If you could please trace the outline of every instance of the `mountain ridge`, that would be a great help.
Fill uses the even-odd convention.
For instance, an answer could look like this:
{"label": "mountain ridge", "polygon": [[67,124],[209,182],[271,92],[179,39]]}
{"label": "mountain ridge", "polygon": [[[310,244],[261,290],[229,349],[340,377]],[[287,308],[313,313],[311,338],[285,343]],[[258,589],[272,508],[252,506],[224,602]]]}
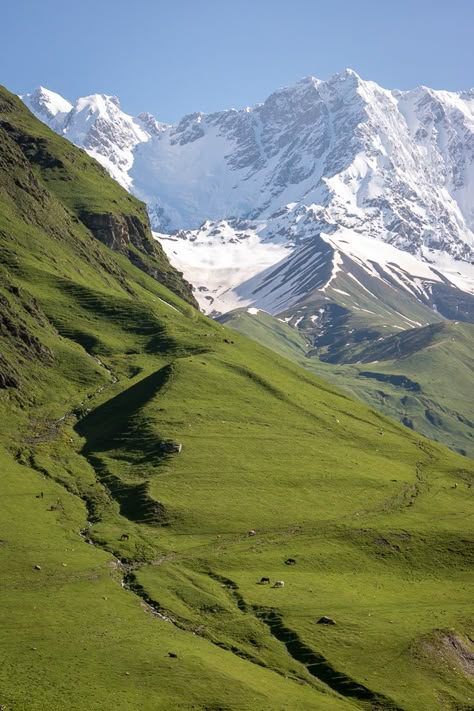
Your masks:
{"label": "mountain ridge", "polygon": [[[288,319],[277,318],[263,311],[251,307],[228,312],[217,318],[223,323],[315,373],[386,415],[468,457],[474,457],[474,424],[472,416],[472,395],[474,326],[460,321],[439,320],[426,325],[390,332],[375,325],[365,327],[373,332],[371,338],[352,340],[350,330],[335,319],[328,333],[315,338],[310,319],[296,315]],[[300,319],[296,328],[293,324]]]}
{"label": "mountain ridge", "polygon": [[[188,245],[207,224],[209,256],[204,259],[212,262],[221,222],[231,225],[236,240],[251,234],[261,251],[271,246],[273,254],[263,259],[266,266],[276,264],[279,247],[291,250],[318,235],[348,231],[374,240],[375,254],[381,241],[431,264],[445,276],[459,271],[473,291],[474,231],[474,90],[447,92],[420,87],[410,91],[386,90],[347,69],[324,82],[309,76],[292,86],[277,90],[264,102],[248,109],[189,114],[175,125],[161,124],[148,114],[135,119],[120,110],[117,98],[97,95],[78,100],[66,115],[60,98],[43,90],[22,98],[33,111],[55,129],[97,158],[119,182],[146,202],[153,227],[169,255],[187,269],[192,252]],[[197,281],[195,293],[202,307],[207,307],[198,290],[210,287]],[[230,258],[224,268],[234,267],[236,259]],[[171,233],[173,245],[165,238]]]}
{"label": "mountain ridge", "polygon": [[[427,138],[427,128],[436,132],[440,129],[454,132],[451,138],[458,141],[453,150],[459,148],[457,131],[467,130],[468,158],[472,161],[472,147],[469,140],[474,119],[474,90],[463,92],[442,92],[421,87],[408,92],[388,91],[371,82],[362,80],[355,72],[346,69],[325,82],[310,76],[292,86],[277,90],[264,102],[248,109],[230,110],[208,114],[200,112],[189,114],[175,125],[157,124],[163,128],[157,144],[169,135],[171,147],[198,143],[213,126],[236,143],[234,151],[226,157],[233,169],[247,168],[246,180],[259,168],[259,161],[269,161],[278,153],[278,169],[272,179],[271,189],[303,182],[302,156],[291,148],[286,161],[278,149],[278,140],[287,150],[298,131],[305,136],[305,153],[327,162],[319,172],[323,176],[338,172],[346,158],[354,159],[349,149],[362,147],[371,148],[375,157],[391,159],[383,147],[374,145],[374,126],[383,140],[382,132],[396,137],[383,111],[399,113],[392,117],[395,123],[403,121],[404,138],[417,136],[418,148],[426,152],[423,140]],[[152,135],[143,135],[133,118],[120,111],[116,97],[93,95],[78,100],[58,130],[73,141],[83,141],[87,136],[75,134],[73,129],[79,115],[85,111],[93,129],[95,118],[108,122],[107,129],[118,122],[122,124],[122,138],[128,129],[132,150],[138,143],[151,144],[147,147],[153,149]],[[201,204],[201,216],[193,219],[194,224],[173,225],[179,228],[196,228],[206,219],[220,219],[232,216],[232,204],[218,204],[218,214],[214,214]],[[446,176],[450,170],[454,190],[461,187],[463,165],[458,164],[457,170],[451,165],[445,166]],[[328,131],[335,134],[335,156],[325,156],[324,140],[329,140]],[[34,94],[21,97],[38,115],[41,103]],[[461,125],[442,124],[443,113],[449,118],[456,113]],[[247,210],[244,206],[236,216],[246,217],[258,207],[250,203]],[[474,214],[470,205],[465,211],[465,218],[472,227]],[[279,207],[290,202],[278,194]],[[94,136],[92,130],[91,145],[82,146],[93,151]],[[336,134],[342,121],[345,133]],[[418,109],[419,115],[409,115],[409,110]],[[110,148],[103,145],[104,156]],[[167,168],[165,161],[160,170]],[[312,144],[307,141],[308,136],[312,138]],[[396,148],[403,154],[402,146]],[[140,192],[140,184],[134,187]],[[145,200],[151,208],[151,200]]]}

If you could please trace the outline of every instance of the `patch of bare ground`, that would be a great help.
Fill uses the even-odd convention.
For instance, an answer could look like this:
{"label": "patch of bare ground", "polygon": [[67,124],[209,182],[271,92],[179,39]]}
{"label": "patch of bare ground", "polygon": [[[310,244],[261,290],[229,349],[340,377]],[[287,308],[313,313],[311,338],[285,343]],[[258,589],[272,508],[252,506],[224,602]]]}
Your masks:
{"label": "patch of bare ground", "polygon": [[463,638],[453,633],[449,633],[441,639],[443,649],[449,657],[454,658],[467,676],[474,680],[474,646],[471,640],[467,638]]}
{"label": "patch of bare ground", "polygon": [[446,667],[451,668],[455,666],[461,669],[467,678],[474,681],[474,643],[469,637],[459,635],[452,631],[444,630],[439,630],[437,637],[423,643],[424,651],[431,657],[436,657],[439,661],[443,662]]}

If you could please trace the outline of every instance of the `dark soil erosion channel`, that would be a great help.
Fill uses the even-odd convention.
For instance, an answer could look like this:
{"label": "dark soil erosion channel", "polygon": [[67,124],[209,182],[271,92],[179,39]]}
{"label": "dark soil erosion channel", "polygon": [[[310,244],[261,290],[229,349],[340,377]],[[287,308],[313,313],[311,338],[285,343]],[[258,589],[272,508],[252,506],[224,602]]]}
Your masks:
{"label": "dark soil erosion channel", "polygon": [[182,625],[181,625],[173,618],[166,615],[160,605],[150,597],[144,588],[137,580],[136,576],[133,572],[134,568],[133,564],[126,564],[118,563],[124,572],[124,575],[121,582],[123,588],[132,592],[143,601],[147,608],[153,616],[157,617],[162,620],[173,624],[182,629],[186,628]]}
{"label": "dark soil erosion channel", "polygon": [[294,631],[284,625],[282,617],[276,610],[248,605],[239,591],[238,585],[227,577],[213,573],[208,573],[211,578],[225,587],[239,609],[243,613],[252,613],[268,627],[273,637],[284,644],[290,656],[297,662],[303,664],[312,676],[342,696],[350,698],[365,705],[370,704],[371,710],[382,709],[386,711],[404,711],[389,699],[369,689],[343,673],[336,670],[324,656],[307,646]]}
{"label": "dark soil erosion channel", "polygon": [[229,592],[232,598],[235,602],[239,610],[244,613],[248,613],[249,609],[243,597],[238,590],[238,585],[233,581],[223,576],[213,573],[209,573],[209,576],[214,580],[224,586]]}
{"label": "dark soil erosion channel", "polygon": [[303,664],[310,674],[343,696],[370,703],[372,709],[384,709],[392,711],[403,711],[389,699],[372,691],[344,674],[336,670],[324,656],[309,647],[299,638],[298,634],[283,624],[281,615],[275,611],[254,607],[255,613],[258,619],[262,620],[269,628],[272,635],[286,646],[288,652],[294,660]]}

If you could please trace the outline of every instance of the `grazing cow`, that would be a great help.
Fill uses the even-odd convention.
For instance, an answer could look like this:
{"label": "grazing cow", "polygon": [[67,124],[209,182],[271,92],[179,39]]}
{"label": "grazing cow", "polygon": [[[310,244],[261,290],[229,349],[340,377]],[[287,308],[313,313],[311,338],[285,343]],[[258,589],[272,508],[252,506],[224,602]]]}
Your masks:
{"label": "grazing cow", "polygon": [[270,582],[270,578],[268,577],[262,577],[260,580],[259,584],[269,584]]}
{"label": "grazing cow", "polygon": [[273,586],[275,588],[283,588],[285,584],[285,582],[283,581],[276,581]]}
{"label": "grazing cow", "polygon": [[247,535],[250,536],[254,536],[256,535],[256,531],[252,529],[253,530],[249,530]]}
{"label": "grazing cow", "polygon": [[129,535],[125,533],[121,535],[120,540],[122,541],[129,540]]}
{"label": "grazing cow", "polygon": [[296,564],[296,560],[292,558],[290,558],[285,561],[286,566],[287,565],[294,565]]}
{"label": "grazing cow", "polygon": [[168,656],[171,658],[178,658],[178,655],[176,653],[172,652],[168,652]]}

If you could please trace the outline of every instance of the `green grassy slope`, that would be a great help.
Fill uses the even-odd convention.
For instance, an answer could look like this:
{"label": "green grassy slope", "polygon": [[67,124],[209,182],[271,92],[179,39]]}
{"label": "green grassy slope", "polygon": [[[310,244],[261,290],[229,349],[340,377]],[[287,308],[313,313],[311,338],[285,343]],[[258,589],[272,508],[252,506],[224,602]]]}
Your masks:
{"label": "green grassy slope", "polygon": [[430,438],[441,442],[455,450],[474,458],[473,376],[474,372],[474,328],[471,324],[444,321],[419,328],[414,328],[377,338],[368,344],[358,345],[357,350],[351,351],[348,363],[335,364],[323,362],[313,350],[303,334],[295,328],[264,312],[252,315],[243,309],[224,315],[220,321],[337,385],[374,408]]}
{"label": "green grassy slope", "polygon": [[[128,257],[131,261],[189,302],[196,305],[190,286],[170,264],[161,247],[152,237],[145,205],[130,195],[111,179],[101,165],[88,157],[86,153],[58,136],[27,111],[20,99],[0,86],[0,123],[2,130],[2,189],[4,200],[2,207],[4,220],[13,211],[19,212],[28,225],[35,222],[52,226],[50,230],[58,235],[61,230],[73,232],[83,225],[91,229],[97,238]],[[61,209],[57,208],[52,197],[60,201]],[[48,218],[44,220],[44,212],[48,212]]]}
{"label": "green grassy slope", "polygon": [[[1,152],[10,162],[0,162],[1,197],[0,212],[1,275],[0,284],[0,495],[4,506],[0,526],[1,583],[0,702],[8,711],[228,709],[322,709],[468,709],[472,692],[466,661],[473,632],[468,585],[472,463],[398,425],[340,393],[301,368],[202,315],[130,261],[127,254],[105,247],[69,210],[75,198],[51,190],[42,167],[28,159],[11,131],[0,129]],[[166,454],[161,444],[170,438],[183,444],[181,454]],[[285,581],[285,588],[257,584],[262,576]],[[336,626],[316,625],[322,614],[335,618]]]}

